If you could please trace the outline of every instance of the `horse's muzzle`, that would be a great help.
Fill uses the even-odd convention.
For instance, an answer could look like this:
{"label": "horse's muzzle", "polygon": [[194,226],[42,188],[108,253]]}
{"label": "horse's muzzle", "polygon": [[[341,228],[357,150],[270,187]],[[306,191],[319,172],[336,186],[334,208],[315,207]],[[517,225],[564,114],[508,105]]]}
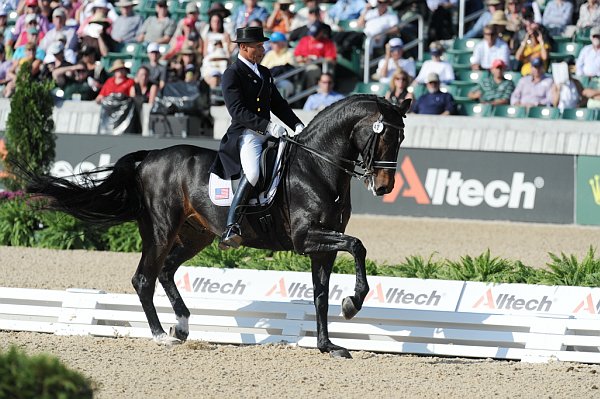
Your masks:
{"label": "horse's muzzle", "polygon": [[391,170],[380,170],[376,172],[374,179],[374,191],[377,196],[381,196],[390,193],[393,189],[395,181],[395,171]]}

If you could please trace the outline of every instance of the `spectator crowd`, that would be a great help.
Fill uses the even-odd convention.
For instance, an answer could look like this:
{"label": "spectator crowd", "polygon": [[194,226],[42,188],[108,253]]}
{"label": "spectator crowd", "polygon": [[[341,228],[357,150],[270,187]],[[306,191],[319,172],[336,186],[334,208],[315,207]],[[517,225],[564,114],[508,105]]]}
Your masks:
{"label": "spectator crowd", "polygon": [[[23,65],[28,65],[33,79],[54,80],[56,99],[95,101],[101,104],[110,95],[132,98],[138,107],[144,103],[153,104],[162,94],[166,86],[176,83],[193,85],[203,92],[218,91],[221,75],[237,56],[237,49],[232,39],[237,27],[262,26],[271,40],[265,43],[267,51],[262,63],[269,68],[285,99],[306,89],[314,93],[294,105],[309,110],[319,110],[344,97],[351,91],[339,84],[349,74],[339,60],[348,60],[367,51],[377,62],[370,79],[386,88],[384,96],[393,103],[413,98],[412,112],[427,114],[456,114],[458,104],[475,103],[531,107],[544,106],[560,108],[600,107],[600,0],[538,0],[531,2],[520,0],[478,0],[467,2],[467,13],[481,9],[483,13],[465,31],[464,39],[456,39],[458,0],[438,0],[393,2],[389,0],[340,0],[323,4],[316,0],[238,0],[231,9],[216,0],[207,7],[202,3],[159,0],[145,0],[141,3],[122,0],[0,0],[0,87],[2,96],[9,97],[14,93],[16,76]],[[404,45],[417,37],[416,14],[426,20],[426,58],[417,61],[415,49]],[[456,43],[465,43],[472,38],[472,48],[460,48]],[[575,51],[564,52],[566,44],[574,45]],[[468,72],[477,79],[465,78]]]}

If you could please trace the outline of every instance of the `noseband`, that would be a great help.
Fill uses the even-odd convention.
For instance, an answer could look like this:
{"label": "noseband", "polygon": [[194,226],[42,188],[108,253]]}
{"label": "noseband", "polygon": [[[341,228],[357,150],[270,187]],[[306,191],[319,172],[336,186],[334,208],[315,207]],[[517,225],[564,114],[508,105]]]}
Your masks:
{"label": "noseband", "polygon": [[[399,131],[404,127],[386,121],[381,111],[379,103],[377,103],[379,114],[378,120],[372,124],[372,132],[369,136],[365,145],[361,151],[362,161],[351,160],[343,157],[333,157],[326,155],[322,152],[298,142],[287,136],[282,137],[287,141],[292,143],[332,165],[353,177],[364,180],[369,180],[371,186],[373,182],[375,169],[382,169],[395,170],[397,166],[397,161],[383,161],[374,159],[375,153],[380,137],[384,135],[388,128],[392,128]],[[401,142],[399,140],[396,147],[394,160],[397,156]],[[350,164],[350,168],[345,167],[342,163]],[[356,171],[356,167],[360,168],[364,171]]]}

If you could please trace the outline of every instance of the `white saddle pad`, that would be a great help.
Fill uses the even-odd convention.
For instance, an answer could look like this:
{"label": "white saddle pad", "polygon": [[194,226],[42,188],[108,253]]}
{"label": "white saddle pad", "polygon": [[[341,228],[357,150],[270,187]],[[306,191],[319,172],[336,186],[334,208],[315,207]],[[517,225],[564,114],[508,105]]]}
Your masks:
{"label": "white saddle pad", "polygon": [[[234,193],[231,180],[222,179],[214,173],[211,173],[208,186],[209,190],[209,197],[212,203],[218,206],[230,206],[233,199]],[[273,169],[271,183],[268,189],[259,194],[258,199],[254,197],[249,200],[249,205],[267,205],[274,199],[278,185],[281,179],[281,171],[282,169],[281,160],[286,144],[282,139],[279,144],[275,165]]]}

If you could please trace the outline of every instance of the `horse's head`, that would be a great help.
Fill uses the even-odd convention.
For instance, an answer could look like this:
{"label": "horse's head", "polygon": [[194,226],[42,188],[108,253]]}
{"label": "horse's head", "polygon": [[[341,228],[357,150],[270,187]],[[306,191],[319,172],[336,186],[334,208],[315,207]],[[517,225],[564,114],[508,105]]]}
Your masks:
{"label": "horse's head", "polygon": [[353,133],[357,146],[360,150],[363,161],[363,166],[366,170],[365,183],[374,194],[379,196],[391,192],[394,186],[399,147],[404,139],[404,124],[403,120],[410,106],[411,99],[404,100],[399,106],[395,106],[388,102],[376,99],[377,108],[376,112],[363,118],[355,127]]}

